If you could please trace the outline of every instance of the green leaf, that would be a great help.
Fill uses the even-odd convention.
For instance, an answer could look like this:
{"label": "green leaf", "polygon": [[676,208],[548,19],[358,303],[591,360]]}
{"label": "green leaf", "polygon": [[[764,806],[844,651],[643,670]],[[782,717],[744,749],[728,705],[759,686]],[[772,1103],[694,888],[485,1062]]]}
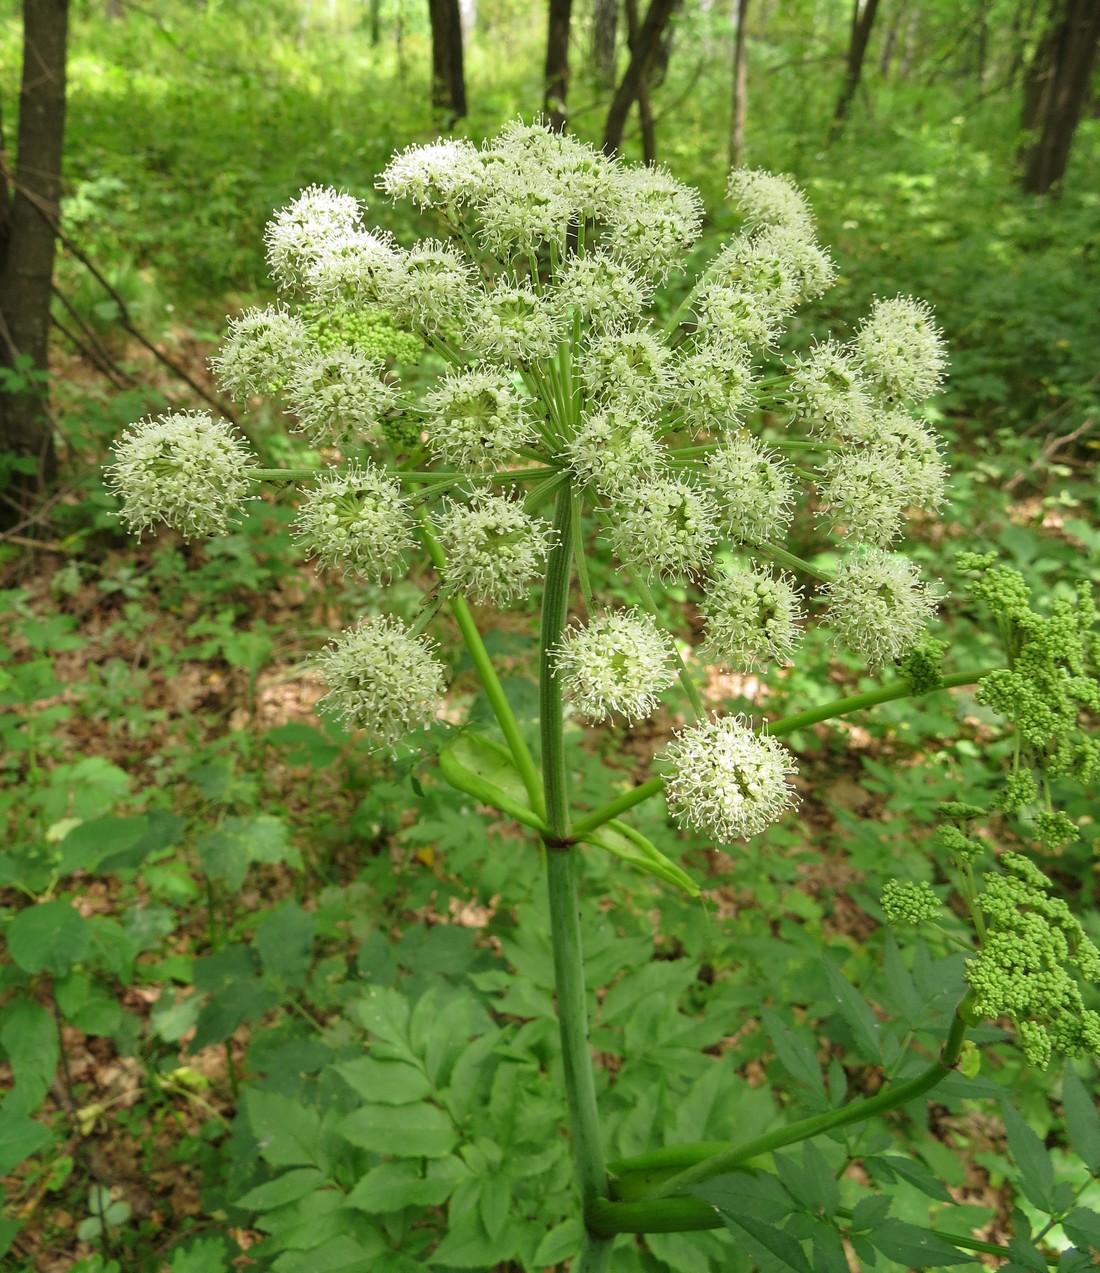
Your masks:
{"label": "green leaf", "polygon": [[81,823],[68,833],[61,843],[58,873],[63,876],[78,870],[91,871],[96,870],[104,858],[125,852],[139,842],[148,831],[148,820],[144,815],[128,817],[109,816]]}
{"label": "green leaf", "polygon": [[261,1156],[272,1166],[295,1166],[304,1164],[325,1167],[320,1150],[320,1117],[317,1111],[283,1095],[250,1087],[244,1093],[244,1102],[250,1127],[257,1140]]}
{"label": "green leaf", "polygon": [[499,1245],[492,1242],[479,1226],[467,1225],[447,1234],[426,1262],[430,1264],[441,1264],[456,1268],[465,1268],[483,1270],[491,1269],[502,1260],[502,1252]]}
{"label": "green leaf", "polygon": [[50,1143],[52,1136],[48,1128],[22,1113],[9,1108],[11,1101],[10,1096],[0,1112],[0,1175],[6,1175],[27,1158],[33,1155]]}
{"label": "green leaf", "polygon": [[379,1061],[367,1056],[336,1065],[334,1069],[358,1094],[375,1103],[400,1106],[418,1102],[430,1094],[431,1085],[420,1067],[401,1061]]}
{"label": "green leaf", "polygon": [[918,1158],[906,1158],[896,1155],[871,1156],[865,1159],[865,1166],[874,1179],[892,1183],[897,1176],[907,1181],[927,1196],[940,1201],[953,1202],[953,1198],[946,1188]]}
{"label": "green leaf", "polygon": [[642,834],[628,825],[616,819],[612,820],[584,836],[580,842],[593,845],[611,853],[644,872],[654,875],[679,888],[691,896],[699,896],[699,887],[691,877],[662,853]]}
{"label": "green leaf", "polygon": [[364,997],[354,1002],[351,1006],[360,1023],[373,1035],[412,1059],[413,1055],[408,1036],[408,1026],[410,1007],[408,1000],[395,989],[379,986],[371,986]]}
{"label": "green leaf", "polygon": [[1083,1250],[1100,1252],[1100,1214],[1088,1208],[1077,1207],[1062,1220],[1062,1228],[1077,1247]]}
{"label": "green leaf", "polygon": [[1049,1213],[1052,1209],[1051,1198],[1054,1182],[1053,1165],[1048,1151],[1039,1138],[1018,1113],[1007,1101],[1002,1101],[1002,1114],[1005,1124],[1010,1152],[1020,1171],[1020,1184],[1022,1191],[1032,1205],[1042,1211]]}
{"label": "green leaf", "polygon": [[285,986],[298,988],[305,984],[311,966],[315,927],[315,920],[292,900],[274,911],[258,926],[252,943],[260,956],[265,974]]}
{"label": "green leaf", "polygon": [[438,1206],[447,1200],[461,1181],[470,1178],[469,1168],[457,1157],[450,1156],[429,1161],[426,1173],[422,1173],[420,1164],[407,1161],[386,1162],[371,1168],[346,1198],[347,1205],[375,1214],[397,1211],[407,1206]]}
{"label": "green leaf", "polygon": [[578,1255],[585,1234],[580,1220],[570,1219],[557,1224],[547,1232],[535,1252],[532,1263],[540,1268],[557,1265]]}
{"label": "green leaf", "polygon": [[361,1273],[365,1270],[384,1267],[397,1269],[400,1257],[395,1257],[391,1263],[380,1236],[373,1234],[363,1241],[344,1232],[327,1238],[320,1243],[304,1249],[287,1251],[278,1257],[271,1266],[271,1273]]}
{"label": "green leaf", "polygon": [[961,1251],[947,1240],[930,1230],[889,1217],[868,1236],[869,1241],[888,1258],[910,1269],[935,1269],[947,1266],[976,1262],[975,1257]]}
{"label": "green leaf", "polygon": [[433,1105],[390,1106],[375,1104],[362,1107],[348,1116],[340,1126],[341,1134],[352,1143],[382,1156],[441,1158],[451,1153],[457,1138],[451,1119],[444,1111]]}
{"label": "green leaf", "polygon": [[858,1233],[872,1230],[884,1220],[889,1211],[892,1204],[892,1199],[883,1195],[875,1195],[861,1198],[855,1205],[851,1227],[853,1231]]}
{"label": "green leaf", "polygon": [[814,1273],[850,1273],[850,1268],[839,1233],[832,1225],[818,1221],[813,1227],[813,1265]]}
{"label": "green leaf", "polygon": [[1063,1073],[1062,1098],[1067,1133],[1072,1147],[1093,1175],[1100,1175],[1100,1118],[1093,1099],[1077,1074],[1071,1062],[1067,1060]]}
{"label": "green leaf", "polygon": [[762,1268],[775,1268],[777,1260],[780,1267],[793,1270],[797,1273],[811,1273],[811,1268],[799,1242],[782,1230],[775,1228],[753,1215],[741,1213],[734,1214],[718,1209],[727,1228],[737,1241],[755,1258]]}
{"label": "green leaf", "polygon": [[253,1188],[232,1204],[244,1210],[259,1212],[272,1210],[313,1192],[328,1182],[326,1176],[315,1167],[305,1167],[286,1172],[272,1180]]}
{"label": "green leaf", "polygon": [[177,1249],[173,1254],[170,1273],[231,1273],[225,1241],[219,1237],[214,1238],[200,1238],[188,1244],[186,1249]]}
{"label": "green leaf", "polygon": [[772,1009],[765,1009],[762,1015],[763,1026],[775,1049],[780,1062],[792,1077],[826,1101],[821,1067],[814,1050],[805,1038],[791,1030]]}
{"label": "green leaf", "polygon": [[22,1112],[29,1112],[37,1107],[48,1090],[55,1074],[60,1051],[57,1023],[49,1011],[36,1002],[21,995],[5,1007],[0,1038],[7,1055]]}
{"label": "green leaf", "polygon": [[825,959],[825,965],[831,991],[842,1017],[851,1030],[862,1060],[885,1064],[882,1049],[881,1030],[873,1009],[844,976],[830,959]]}
{"label": "green leaf", "polygon": [[51,901],[28,907],[13,918],[7,930],[8,948],[14,962],[27,973],[48,972],[55,976],[63,976],[88,953],[91,935],[87,921],[68,903]]}
{"label": "green leaf", "polygon": [[482,1179],[478,1202],[479,1215],[491,1241],[498,1242],[508,1221],[512,1199],[512,1181],[504,1173],[496,1173]]}
{"label": "green leaf", "polygon": [[713,1178],[690,1188],[688,1192],[732,1215],[750,1214],[775,1227],[797,1209],[789,1194],[777,1178],[766,1172],[752,1173],[744,1170]]}
{"label": "green leaf", "polygon": [[292,749],[285,758],[289,765],[307,764],[316,769],[324,768],[340,755],[341,748],[331,742],[316,728],[296,721],[269,729],[267,736],[272,743]]}
{"label": "green leaf", "polygon": [[904,963],[900,949],[892,930],[888,930],[885,949],[884,968],[886,994],[889,1003],[909,1024],[916,1023],[922,1015],[923,1003],[914,981]]}
{"label": "green leaf", "polygon": [[91,1036],[110,1036],[118,1029],[124,1014],[119,1004],[98,989],[91,977],[82,972],[75,972],[56,983],[55,995],[59,1008],[67,1020],[78,1029]]}
{"label": "green leaf", "polygon": [[531,808],[526,790],[507,749],[469,731],[460,734],[439,756],[439,767],[442,776],[452,787],[544,834],[549,834],[548,823]]}

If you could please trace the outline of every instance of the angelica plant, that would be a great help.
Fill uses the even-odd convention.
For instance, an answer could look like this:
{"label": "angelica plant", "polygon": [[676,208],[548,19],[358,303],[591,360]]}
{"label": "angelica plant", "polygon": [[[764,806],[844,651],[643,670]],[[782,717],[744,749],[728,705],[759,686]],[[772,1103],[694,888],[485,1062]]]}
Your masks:
{"label": "angelica plant", "polygon": [[[802,726],[895,699],[977,681],[985,668],[940,675],[938,647],[925,636],[943,593],[901,550],[908,517],[933,514],[946,501],[943,447],[920,409],[944,378],[945,345],[928,305],[909,297],[879,298],[855,331],[795,352],[783,340],[788,319],[827,290],[836,274],[805,197],[787,177],[735,169],[726,189],[739,227],[693,279],[682,274],[701,232],[701,198],[664,169],[630,166],[538,124],[511,122],[480,148],[445,140],[397,153],[377,180],[380,191],[437,217],[436,237],[401,244],[383,227],[367,228],[365,205],[348,194],[311,186],[272,218],[265,243],[280,302],[235,318],[214,367],[222,386],[245,405],[274,395],[324,459],[320,470],[262,470],[226,424],[193,413],[140,422],[118,441],[109,475],[125,524],[140,531],[159,518],[189,539],[222,531],[258,482],[301,483],[295,535],[318,566],[384,582],[421,552],[436,578],[412,624],[386,614],[364,616],[317,657],[329,690],[319,706],[384,749],[414,742],[442,709],[447,677],[428,633],[440,605],[450,607],[505,738],[506,751],[463,730],[439,758],[445,780],[536,831],[545,847],[566,1100],[586,1229],[576,1273],[606,1268],[614,1234],[721,1223],[690,1190],[757,1155],[914,1100],[957,1065],[971,1021],[1015,1012],[1028,1055],[1038,1056],[1024,1025],[1042,1020],[1052,1047],[1094,1047],[1092,1028],[1071,1037],[1006,989],[1014,977],[992,942],[1012,930],[1012,898],[988,913],[968,995],[933,1066],[920,1077],[748,1147],[688,1146],[654,1176],[649,1163],[604,1164],[587,1030],[576,860],[583,844],[604,850],[694,895],[699,886],[679,864],[620,817],[663,792],[672,818],[722,845],[759,835],[794,806],[795,759],[781,739]],[[986,584],[1013,645],[1006,667],[984,676],[985,702],[1014,714],[1020,739],[1014,801],[1026,803],[1022,774],[1096,773],[1097,749],[1070,736],[1069,716],[1096,698],[1081,661],[1086,602],[1044,621],[1027,617],[1009,585]],[[901,674],[880,688],[768,724],[705,702],[669,633],[661,632],[655,591],[672,584],[692,588],[704,622],[700,656],[732,671],[778,668],[796,661],[807,622],[819,624],[874,670]],[[572,807],[565,716],[612,727],[647,717],[678,685],[684,719],[649,780],[589,811]],[[533,758],[481,637],[474,606],[523,606],[539,596],[539,764]],[[635,604],[616,610],[597,604],[586,563],[590,529],[602,536],[634,590]],[[425,390],[405,382],[364,333],[392,332],[442,369]],[[898,922],[929,918],[929,889],[896,886],[883,906]],[[838,564],[826,572],[786,547],[796,532],[833,548]],[[685,298],[669,319],[652,302],[671,279]],[[1082,975],[1095,974],[1085,944],[1062,927]],[[1049,660],[1060,659],[1068,675],[1049,679]]]}

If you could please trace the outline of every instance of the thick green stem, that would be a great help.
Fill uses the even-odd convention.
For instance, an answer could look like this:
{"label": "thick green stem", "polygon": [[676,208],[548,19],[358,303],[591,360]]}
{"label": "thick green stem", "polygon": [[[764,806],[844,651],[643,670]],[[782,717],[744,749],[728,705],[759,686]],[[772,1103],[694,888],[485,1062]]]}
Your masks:
{"label": "thick green stem", "polygon": [[[924,697],[914,693],[907,681],[897,681],[868,692],[836,700],[769,724],[768,732],[775,736],[781,736],[829,719],[890,701],[910,697]],[[943,689],[955,688],[973,684],[997,669],[987,668],[951,674],[944,677],[940,685],[927,692],[933,693]]]}
{"label": "thick green stem", "polygon": [[[545,836],[552,945],[565,1086],[580,1194],[585,1209],[607,1196],[607,1179],[599,1135],[594,1075],[588,1040],[588,1021],[577,889],[577,855],[570,832],[561,688],[548,655],[560,639],[567,619],[573,550],[572,523],[575,505],[568,482],[557,495],[554,520],[555,540],[549,558],[543,602],[540,643],[540,726],[546,818],[550,834]],[[577,1265],[578,1273],[598,1273],[607,1267],[612,1239],[589,1233]]]}

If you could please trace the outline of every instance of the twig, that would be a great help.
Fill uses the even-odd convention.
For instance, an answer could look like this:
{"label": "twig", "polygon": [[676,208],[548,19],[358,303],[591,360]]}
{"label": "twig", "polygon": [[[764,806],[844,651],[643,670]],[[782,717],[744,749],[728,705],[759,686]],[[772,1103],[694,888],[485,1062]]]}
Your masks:
{"label": "twig", "polygon": [[1007,493],[1011,492],[1027,475],[1035,473],[1039,468],[1051,460],[1060,449],[1090,432],[1096,423],[1094,419],[1089,418],[1070,433],[1056,437],[1051,435],[1044,444],[1038,457],[1024,470],[1018,472],[1005,482],[1002,489]]}
{"label": "twig", "polygon": [[51,284],[51,290],[66,312],[76,323],[88,344],[86,345],[68,332],[56,318],[51,319],[55,324],[77,348],[120,388],[124,387],[127,382],[131,385],[137,385],[137,379],[124,370],[115,358],[111,355],[90,325],[76,309],[66,296],[56,284]]}

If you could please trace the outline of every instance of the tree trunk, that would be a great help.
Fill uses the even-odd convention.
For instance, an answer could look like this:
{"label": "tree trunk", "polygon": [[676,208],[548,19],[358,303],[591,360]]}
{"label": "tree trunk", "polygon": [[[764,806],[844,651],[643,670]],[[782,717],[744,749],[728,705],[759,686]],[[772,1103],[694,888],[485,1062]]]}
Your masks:
{"label": "tree trunk", "polygon": [[733,57],[733,87],[729,150],[730,167],[740,167],[743,159],[746,111],[747,107],[747,90],[746,25],[750,0],[735,0],[735,15],[736,27]]}
{"label": "tree trunk", "polygon": [[65,108],[65,84],[68,0],[24,0],[23,59],[14,190],[0,174],[0,368],[12,369],[18,358],[29,374],[20,374],[12,388],[0,392],[0,452],[14,453],[19,470],[0,496],[0,525],[13,525],[45,484],[57,477],[57,457],[48,411],[47,371],[51,289],[55,251],[55,230],[59,217]]}
{"label": "tree trunk", "polygon": [[449,129],[467,113],[464,73],[461,16],[459,0],[428,0],[432,37],[432,107],[443,116],[444,127]]}
{"label": "tree trunk", "polygon": [[369,0],[369,34],[371,47],[378,47],[381,40],[381,0]]}
{"label": "tree trunk", "polygon": [[[638,84],[637,97],[643,149],[643,162],[650,167],[656,163],[656,144],[653,115],[650,94],[650,75],[652,71],[648,70],[642,74]],[[625,10],[628,28],[628,48],[632,54],[637,46],[640,32],[639,18],[637,0],[625,0]]]}
{"label": "tree trunk", "polygon": [[616,74],[616,49],[618,6],[618,0],[594,0],[593,11],[593,66],[596,83],[600,89],[608,90],[614,87]]}
{"label": "tree trunk", "polygon": [[854,0],[845,79],[836,105],[828,139],[830,143],[836,140],[842,131],[853,101],[860,84],[865,56],[878,6],[880,0]]}
{"label": "tree trunk", "polygon": [[612,101],[605,124],[602,147],[606,154],[615,154],[620,148],[626,121],[631,106],[638,97],[640,88],[646,83],[664,31],[679,0],[651,0],[631,53],[630,61]]}
{"label": "tree trunk", "polygon": [[549,11],[543,110],[551,128],[558,133],[564,131],[566,119],[566,105],[569,75],[568,53],[572,0],[549,0]]}
{"label": "tree trunk", "polygon": [[1030,193],[1045,194],[1063,178],[1076,128],[1085,103],[1100,44],[1100,4],[1095,0],[1053,0],[1048,27],[1038,48],[1029,73],[1024,106],[1024,125],[1038,132],[1024,156],[1023,190]]}

